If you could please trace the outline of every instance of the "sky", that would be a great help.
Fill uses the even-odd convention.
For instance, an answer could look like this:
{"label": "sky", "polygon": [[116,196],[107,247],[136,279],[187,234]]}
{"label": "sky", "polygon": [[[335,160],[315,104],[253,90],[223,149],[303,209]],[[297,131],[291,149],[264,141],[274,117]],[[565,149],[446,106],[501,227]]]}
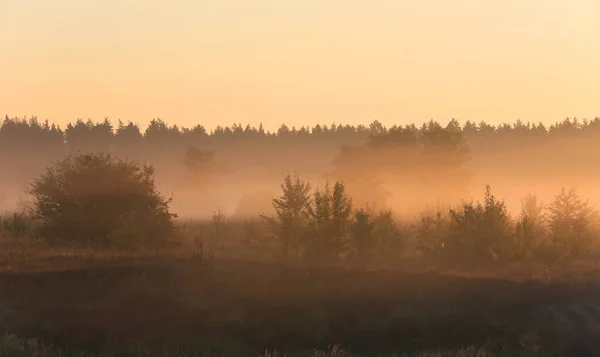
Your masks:
{"label": "sky", "polygon": [[417,123],[433,119],[446,123],[451,118],[492,123],[523,121],[554,123],[567,117],[590,118],[600,116],[600,30],[598,26],[600,0],[361,0],[29,0],[0,0],[0,115],[36,117],[62,125],[79,119],[132,121],[144,126],[155,117],[187,128],[199,123],[210,129],[218,125],[263,123],[268,130],[283,124],[298,127],[320,123],[367,124],[376,119],[387,125]]}

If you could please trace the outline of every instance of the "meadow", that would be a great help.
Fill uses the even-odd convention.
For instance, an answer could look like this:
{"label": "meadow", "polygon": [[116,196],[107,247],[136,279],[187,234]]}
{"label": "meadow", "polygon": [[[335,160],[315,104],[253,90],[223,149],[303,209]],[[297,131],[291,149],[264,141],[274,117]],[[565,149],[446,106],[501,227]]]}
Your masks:
{"label": "meadow", "polygon": [[[598,122],[562,122],[548,131],[522,124],[488,130],[488,126],[442,126],[433,122],[423,126],[354,128],[302,131],[281,129],[277,134],[238,127],[213,133],[169,127],[158,121],[142,136],[134,125],[120,125],[115,134],[108,123],[77,123],[65,130],[36,122],[6,119],[0,134],[0,144],[15,149],[24,133],[39,135],[37,142],[57,151],[28,149],[32,160],[21,161],[3,151],[2,175],[7,187],[16,187],[17,177],[27,177],[29,188],[21,206],[9,200],[13,190],[5,190],[6,212],[0,219],[0,355],[13,356],[286,356],[591,356],[600,353],[599,219],[594,206],[576,187],[581,171],[564,169],[559,176],[574,185],[559,187],[542,202],[533,186],[515,202],[497,195],[493,184],[478,192],[479,199],[470,199],[472,161],[489,164],[490,158],[475,136],[491,135],[498,147],[505,147],[511,135],[528,135],[547,151],[566,140],[576,140],[581,151],[593,140]],[[269,188],[240,210],[219,210],[232,195],[210,195],[215,189],[251,173],[242,161],[219,160],[219,148],[235,144],[244,149],[248,140],[259,147],[248,160],[271,162]],[[322,149],[327,141],[334,164],[322,180],[304,179],[323,169],[323,163],[267,160],[269,144],[288,150]],[[144,146],[151,163],[143,165],[121,153],[117,142]],[[180,173],[185,187],[171,195],[163,187],[176,187],[172,172]],[[184,214],[174,215],[178,195],[188,197]],[[328,140],[336,135],[356,141],[353,147]],[[200,141],[172,146],[179,139],[196,135]],[[399,183],[391,196],[384,193],[392,177]],[[570,161],[589,166],[590,154]],[[298,174],[274,174],[287,166]],[[594,167],[588,168],[587,183],[595,177]],[[480,172],[492,172],[492,165],[474,172],[485,179]],[[552,171],[551,159],[540,170]],[[178,157],[166,163],[158,157]],[[516,165],[527,158],[520,157],[511,162]],[[331,137],[318,143],[318,135]],[[378,184],[374,178],[388,177]]]}

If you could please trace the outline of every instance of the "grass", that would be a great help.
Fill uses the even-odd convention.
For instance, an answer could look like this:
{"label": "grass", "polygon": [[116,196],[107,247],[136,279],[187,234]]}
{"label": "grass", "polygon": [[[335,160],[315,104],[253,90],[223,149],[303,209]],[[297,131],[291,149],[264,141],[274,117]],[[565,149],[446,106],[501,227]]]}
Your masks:
{"label": "grass", "polygon": [[198,264],[185,244],[163,251],[126,252],[76,248],[55,248],[22,236],[18,239],[0,239],[0,327],[4,326],[0,356],[251,356],[543,356],[590,355],[597,352],[600,338],[600,291],[598,263],[591,261],[549,266],[529,262],[465,270],[418,264],[408,255],[395,269],[357,269],[346,267],[321,268],[302,264],[283,265],[272,262],[240,259],[234,255],[221,255],[210,265]]}
{"label": "grass", "polygon": [[[312,350],[328,351],[328,346],[338,345],[359,355],[371,355],[462,356],[523,355],[524,351],[536,355],[583,355],[595,348],[600,324],[600,308],[597,303],[600,293],[594,284],[559,279],[555,281],[518,280],[463,273],[407,272],[388,270],[369,271],[341,268],[286,267],[272,263],[217,259],[212,266],[199,265],[181,252],[163,254],[154,252],[128,253],[50,250],[21,250],[17,265],[4,263],[0,273],[1,301],[10,311],[4,318],[11,334],[4,334],[4,352],[10,348],[39,349],[37,356],[126,356],[249,355],[265,355],[264,350],[285,351],[290,355],[317,355]],[[127,351],[133,346],[147,346],[134,354]],[[2,261],[14,259],[18,254],[3,254]],[[462,349],[469,345],[486,347]]]}
{"label": "grass", "polygon": [[[208,352],[189,351],[182,348],[175,347],[165,348],[161,350],[153,350],[142,347],[116,348],[117,349],[108,348],[99,352],[87,352],[83,350],[63,349],[50,346],[43,343],[36,339],[21,339],[14,334],[4,333],[0,339],[0,356],[23,357],[107,357],[120,356],[143,357],[187,357],[220,356],[227,357],[227,355],[221,355]],[[412,354],[392,354],[380,355],[387,357],[486,357],[500,356],[489,352],[485,349],[480,349],[473,347],[469,347],[456,350],[425,351]],[[279,357],[361,357],[337,346],[332,346],[329,350],[310,350],[293,355],[267,350],[262,354],[243,353],[234,356]]]}

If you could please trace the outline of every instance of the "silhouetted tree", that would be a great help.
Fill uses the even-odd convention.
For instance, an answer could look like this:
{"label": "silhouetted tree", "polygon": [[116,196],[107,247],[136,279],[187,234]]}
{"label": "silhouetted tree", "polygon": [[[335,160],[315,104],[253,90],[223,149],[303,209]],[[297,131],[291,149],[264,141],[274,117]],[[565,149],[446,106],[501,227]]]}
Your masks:
{"label": "silhouetted tree", "polygon": [[202,150],[193,146],[189,146],[186,150],[184,155],[183,162],[188,172],[192,174],[196,178],[202,178],[207,176],[215,171],[215,167],[214,163],[215,153],[214,151]]}
{"label": "silhouetted tree", "polygon": [[591,231],[591,225],[596,218],[596,211],[588,202],[581,199],[574,188],[568,190],[562,188],[560,194],[558,194],[548,208],[549,212],[550,239],[550,245],[556,253],[556,257],[568,259],[581,257],[592,244],[596,235]]}
{"label": "silhouetted tree", "polygon": [[352,242],[353,247],[358,260],[361,264],[364,264],[372,258],[372,252],[376,245],[376,243],[373,232],[375,226],[367,212],[364,209],[360,209],[354,212],[354,219],[351,232]]}
{"label": "silhouetted tree", "polygon": [[101,123],[93,123],[90,119],[86,122],[78,119],[75,124],[68,124],[65,133],[65,141],[70,151],[91,152],[110,152],[112,148],[113,132],[112,125],[107,118]]}
{"label": "silhouetted tree", "polygon": [[308,249],[311,256],[321,262],[333,262],[338,260],[344,251],[346,241],[347,231],[352,210],[352,202],[346,191],[344,184],[340,182],[335,183],[332,191],[327,181],[323,190],[317,189],[313,195],[312,205],[309,206],[308,211],[310,219],[309,224],[309,236]]}
{"label": "silhouetted tree", "polygon": [[131,247],[162,244],[175,233],[172,219],[175,215],[169,212],[168,206],[170,202],[157,191],[154,184],[154,168],[149,165],[141,166],[134,162],[129,162],[115,159],[109,154],[79,154],[69,156],[48,167],[44,173],[34,180],[28,191],[33,196],[34,214],[40,225],[39,236],[50,240],[104,246]]}
{"label": "silhouetted tree", "polygon": [[395,257],[399,257],[406,245],[406,243],[402,234],[394,219],[394,216],[391,210],[384,210],[386,211],[381,211],[375,216],[373,221],[374,225],[374,230],[373,234],[375,238],[378,258],[381,262],[387,262]]}
{"label": "silhouetted tree", "polygon": [[450,209],[450,232],[445,250],[450,258],[470,263],[480,263],[485,261],[502,259],[506,260],[512,258],[511,253],[512,232],[511,221],[504,202],[496,199],[491,193],[490,187],[486,186],[484,202],[464,202],[458,207]]}
{"label": "silhouetted tree", "polygon": [[305,223],[307,216],[307,208],[310,202],[310,184],[302,181],[297,177],[293,178],[289,174],[284,177],[284,182],[281,186],[282,194],[279,198],[273,199],[273,206],[276,213],[276,217],[261,216],[270,223],[281,245],[281,250],[283,258],[287,260],[290,252],[293,252],[296,257],[298,257],[300,246],[303,236]]}
{"label": "silhouetted tree", "polygon": [[417,251],[427,258],[438,258],[442,253],[447,243],[446,241],[450,231],[450,227],[449,209],[447,210],[441,207],[430,208],[420,213],[417,221],[416,230],[415,247]]}

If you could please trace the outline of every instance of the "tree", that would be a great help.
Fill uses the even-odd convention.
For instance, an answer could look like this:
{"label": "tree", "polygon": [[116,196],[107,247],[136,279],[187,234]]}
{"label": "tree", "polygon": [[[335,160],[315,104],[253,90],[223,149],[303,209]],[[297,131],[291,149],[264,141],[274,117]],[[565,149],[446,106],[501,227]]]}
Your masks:
{"label": "tree", "polygon": [[114,138],[116,150],[120,153],[132,153],[139,154],[142,148],[141,144],[143,143],[144,138],[140,130],[139,126],[131,122],[126,125],[119,119],[117,128],[115,132]]}
{"label": "tree", "polygon": [[588,202],[581,199],[574,188],[567,190],[562,188],[560,194],[558,194],[548,208],[549,212],[549,222],[551,238],[550,244],[554,251],[563,258],[577,258],[584,254],[588,248],[592,245],[594,237],[590,226],[592,222],[597,216],[595,209]]}
{"label": "tree", "polygon": [[396,256],[404,249],[405,245],[404,239],[394,219],[394,216],[391,210],[379,211],[373,221],[374,225],[374,236],[376,240],[376,244],[380,261],[385,263],[391,257]]}
{"label": "tree", "polygon": [[357,259],[361,264],[365,264],[371,257],[371,255],[376,243],[373,234],[375,226],[367,212],[363,209],[360,209],[354,212],[354,220],[352,226],[351,233],[352,241]]}
{"label": "tree", "polygon": [[82,120],[77,120],[75,124],[68,124],[64,134],[67,145],[72,151],[91,152],[106,152],[111,150],[112,141],[114,136],[112,125],[107,118],[101,123],[94,123],[90,120],[85,122]]}
{"label": "tree", "polygon": [[39,177],[34,180],[27,191],[33,196],[34,216],[40,223],[38,235],[52,241],[61,241],[99,246],[119,246],[123,247],[156,246],[164,243],[175,233],[172,219],[176,216],[169,211],[170,199],[166,199],[157,191],[154,181],[154,168],[150,165],[141,166],[135,162],[131,162],[115,159],[108,153],[71,155],[49,166]]}
{"label": "tree", "polygon": [[516,259],[523,259],[530,258],[533,253],[537,243],[537,241],[543,233],[543,223],[545,216],[543,213],[543,205],[539,203],[536,195],[532,194],[529,194],[521,200],[521,212],[517,220],[515,227],[514,253]]}
{"label": "tree", "polygon": [[352,212],[352,200],[348,195],[344,184],[338,181],[334,185],[331,197],[332,225],[332,237],[334,241],[334,253],[332,254],[339,256],[342,252],[346,243],[346,235]]}
{"label": "tree", "polygon": [[515,227],[515,237],[513,245],[513,251],[515,259],[526,259],[531,257],[535,247],[535,241],[537,237],[536,226],[535,222],[528,215],[522,214],[518,217]]}
{"label": "tree", "polygon": [[450,234],[445,252],[449,254],[451,258],[470,263],[482,263],[491,258],[495,260],[500,259],[506,260],[510,255],[510,244],[512,236],[511,221],[504,202],[498,200],[492,195],[490,186],[486,186],[484,202],[464,202],[458,207],[450,209]]}
{"label": "tree", "polygon": [[449,231],[449,210],[439,206],[435,208],[431,207],[421,213],[417,219],[416,230],[417,230],[415,246],[418,252],[424,257],[428,258],[440,255],[443,251],[446,245],[446,241]]}
{"label": "tree", "polygon": [[327,181],[323,190],[315,190],[312,204],[308,209],[309,219],[309,239],[307,248],[311,256],[317,260],[323,262],[328,260],[335,261],[339,259],[345,247],[347,230],[352,210],[352,202],[346,192],[343,182],[336,182],[332,191]]}
{"label": "tree", "polygon": [[[453,120],[445,127],[433,121],[423,124],[420,129],[413,125],[395,126],[387,130],[374,130],[375,134],[370,136],[365,144],[352,147],[345,147],[333,161],[336,176],[353,185],[352,192],[371,192],[376,187],[368,182],[373,182],[373,178],[387,182],[394,182],[394,195],[407,197],[403,203],[409,208],[416,205],[421,205],[424,200],[429,201],[441,199],[454,200],[462,197],[468,187],[469,173],[465,165],[470,159],[470,149],[464,140],[462,131],[457,121]],[[412,199],[415,189],[421,191],[419,198]]]}
{"label": "tree", "polygon": [[536,195],[532,194],[529,194],[521,200],[521,216],[527,216],[529,221],[534,225],[541,225],[545,217],[543,213],[544,207],[542,203],[538,203],[538,199]]}
{"label": "tree", "polygon": [[217,250],[219,244],[225,236],[227,224],[228,219],[223,212],[219,209],[218,211],[214,212],[211,219],[212,231],[213,234],[209,237],[208,251],[207,250],[209,260],[213,260],[215,250]]}
{"label": "tree", "polygon": [[215,153],[214,151],[202,150],[194,146],[189,146],[186,150],[184,154],[183,163],[186,168],[190,174],[194,176],[195,179],[204,180],[206,179],[206,177],[215,172],[216,167],[214,163]]}
{"label": "tree", "polygon": [[272,203],[276,213],[276,217],[261,216],[270,223],[272,228],[280,243],[283,258],[287,261],[290,251],[293,251],[297,258],[299,254],[299,250],[305,222],[307,214],[307,207],[310,201],[310,184],[302,181],[298,177],[292,178],[289,174],[284,177],[284,183],[281,185],[282,195],[278,198],[273,199]]}

